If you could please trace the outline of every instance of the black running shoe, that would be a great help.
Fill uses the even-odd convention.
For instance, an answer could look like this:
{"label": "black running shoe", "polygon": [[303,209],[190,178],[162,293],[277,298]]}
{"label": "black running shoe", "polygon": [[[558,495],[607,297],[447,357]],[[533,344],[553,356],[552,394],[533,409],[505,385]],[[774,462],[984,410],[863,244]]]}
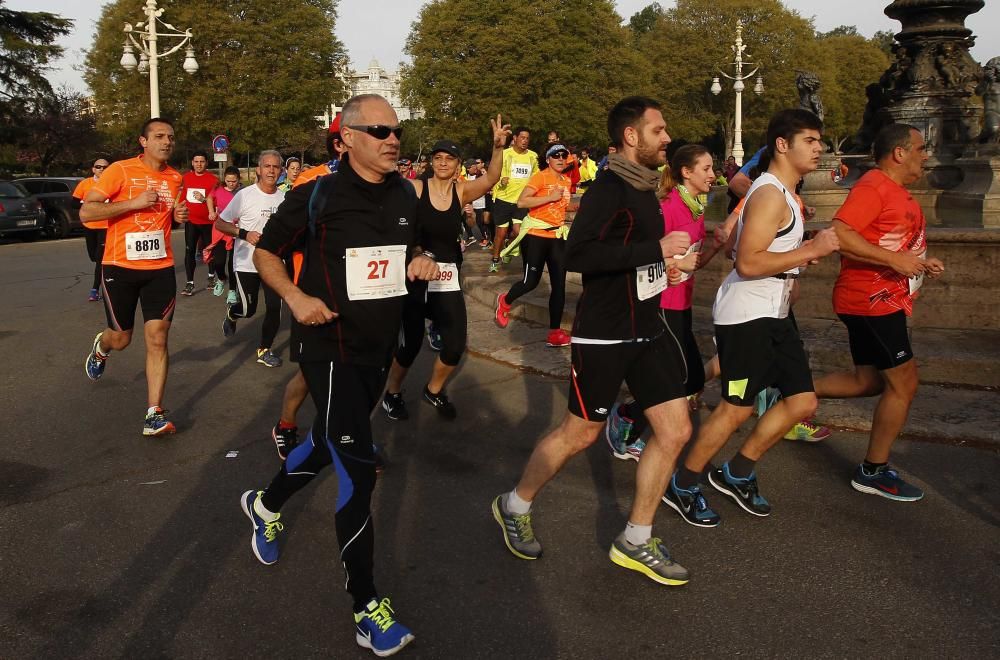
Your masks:
{"label": "black running shoe", "polygon": [[282,460],[286,460],[290,453],[299,443],[297,431],[297,427],[286,428],[282,428],[280,422],[272,428],[272,438],[274,442],[279,456]]}
{"label": "black running shoe", "polygon": [[436,394],[433,394],[425,387],[423,394],[424,400],[434,407],[438,411],[439,415],[449,420],[455,419],[457,415],[457,411],[454,405],[452,404],[443,390]]}
{"label": "black running shoe", "polygon": [[758,485],[755,473],[747,478],[734,478],[729,471],[728,462],[720,468],[709,473],[708,478],[711,485],[717,490],[734,499],[740,507],[752,515],[764,517],[770,514],[771,508],[767,500],[758,494]]}
{"label": "black running shoe", "polygon": [[689,524],[700,527],[714,527],[720,524],[720,517],[710,508],[701,491],[699,486],[695,485],[689,489],[681,489],[676,486],[675,478],[672,478],[662,499],[663,502],[673,509]]}
{"label": "black running shoe", "polygon": [[387,417],[391,420],[407,420],[409,416],[403,400],[401,392],[393,394],[386,392],[383,399],[382,407]]}

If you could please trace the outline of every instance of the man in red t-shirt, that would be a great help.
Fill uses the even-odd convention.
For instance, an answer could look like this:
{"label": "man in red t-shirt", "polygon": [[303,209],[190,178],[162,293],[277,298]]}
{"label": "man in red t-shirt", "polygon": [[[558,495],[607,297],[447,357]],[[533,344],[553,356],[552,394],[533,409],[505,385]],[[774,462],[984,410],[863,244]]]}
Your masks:
{"label": "man in red t-shirt", "polygon": [[920,207],[905,188],[922,177],[927,156],[923,134],[907,124],[892,124],[881,130],[873,145],[877,168],[869,171],[855,184],[843,206],[834,216],[834,224],[841,246],[841,270],[833,290],[834,309],[847,328],[855,371],[830,374],[814,382],[818,398],[847,398],[881,395],[874,413],[867,454],[850,483],[856,490],[900,501],[914,501],[923,498],[922,490],[904,481],[888,464],[891,447],[905,424],[919,381],[908,334],[906,320],[925,278],[935,278],[945,270],[942,261],[927,256],[926,222]]}
{"label": "man in red t-shirt", "polygon": [[[191,161],[192,169],[183,175],[183,182],[186,193],[186,200],[189,213],[189,221],[185,226],[185,262],[186,284],[180,294],[190,296],[194,294],[194,275],[197,256],[201,250],[212,244],[212,221],[209,217],[209,211],[206,200],[219,185],[217,177],[207,171],[207,153],[199,151],[194,154]],[[213,289],[216,278],[213,263],[208,263],[209,272],[206,289]]]}

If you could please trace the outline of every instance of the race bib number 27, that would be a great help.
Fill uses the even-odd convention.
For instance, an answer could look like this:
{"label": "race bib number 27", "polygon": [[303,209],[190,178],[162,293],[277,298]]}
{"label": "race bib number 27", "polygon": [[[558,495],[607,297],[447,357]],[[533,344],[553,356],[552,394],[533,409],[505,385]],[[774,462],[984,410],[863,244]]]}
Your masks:
{"label": "race bib number 27", "polygon": [[347,291],[349,300],[360,300],[381,299],[406,295],[406,245],[391,245],[349,249],[345,252]]}

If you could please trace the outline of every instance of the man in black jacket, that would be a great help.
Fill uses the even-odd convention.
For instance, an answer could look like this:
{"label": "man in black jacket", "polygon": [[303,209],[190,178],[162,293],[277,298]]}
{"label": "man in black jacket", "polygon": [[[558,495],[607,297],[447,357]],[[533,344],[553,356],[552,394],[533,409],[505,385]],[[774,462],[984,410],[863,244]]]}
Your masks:
{"label": "man in black jacket", "polygon": [[536,447],[515,489],[494,499],[492,508],[509,550],[522,559],[537,559],[542,549],[532,530],[530,506],[536,496],[570,458],[590,446],[597,438],[624,380],[642,407],[655,432],[639,461],[634,502],[627,527],[615,540],[608,554],[614,563],[639,572],[660,584],[681,585],[688,581],[688,571],[672,561],[660,539],[652,538],[652,521],[678,455],[689,436],[691,428],[684,391],[685,357],[659,315],[659,294],[668,286],[664,260],[687,250],[691,239],[686,232],[674,232],[664,237],[664,222],[655,191],[669,138],[657,101],[642,97],[629,97],[617,103],[608,116],[608,133],[619,152],[611,155],[608,172],[591,185],[583,199],[568,238],[566,268],[582,274],[583,287],[572,334],[572,368],[568,411],[561,424],[542,439]]}
{"label": "man in black jacket", "polygon": [[[401,130],[395,112],[382,96],[362,95],[348,100],[342,113],[341,136],[348,149],[337,172],[293,189],[270,219],[255,251],[254,262],[263,280],[286,301],[294,317],[291,354],[300,367],[318,412],[309,435],[289,456],[266,490],[244,492],[240,505],[253,524],[252,549],[262,563],[271,564],[278,560],[277,533],[283,530],[279,510],[286,501],[332,462],[339,476],[335,524],[347,580],[346,587],[353,598],[357,643],[381,656],[392,654],[414,638],[408,629],[394,620],[388,597],[379,600],[373,580],[374,536],[369,504],[376,477],[370,414],[380,401],[401,321],[407,279],[431,280],[439,274],[433,255],[428,252],[414,254],[416,197],[410,184],[396,173]],[[298,286],[292,283],[282,260],[305,237],[306,264]]]}

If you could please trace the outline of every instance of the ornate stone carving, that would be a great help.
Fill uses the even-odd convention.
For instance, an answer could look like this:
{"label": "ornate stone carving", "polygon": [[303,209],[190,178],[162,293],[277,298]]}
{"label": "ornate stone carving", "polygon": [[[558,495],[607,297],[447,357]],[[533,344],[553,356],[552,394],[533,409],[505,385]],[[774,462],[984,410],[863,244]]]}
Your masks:
{"label": "ornate stone carving", "polygon": [[822,102],[819,92],[821,87],[821,83],[817,75],[811,72],[805,71],[797,71],[796,82],[796,87],[799,93],[800,99],[800,108],[813,112],[822,121],[825,116],[824,108]]}
{"label": "ornate stone carving", "polygon": [[975,92],[983,97],[984,105],[984,112],[983,127],[979,141],[983,143],[1000,144],[1000,57],[993,57],[983,68],[983,78]]}

